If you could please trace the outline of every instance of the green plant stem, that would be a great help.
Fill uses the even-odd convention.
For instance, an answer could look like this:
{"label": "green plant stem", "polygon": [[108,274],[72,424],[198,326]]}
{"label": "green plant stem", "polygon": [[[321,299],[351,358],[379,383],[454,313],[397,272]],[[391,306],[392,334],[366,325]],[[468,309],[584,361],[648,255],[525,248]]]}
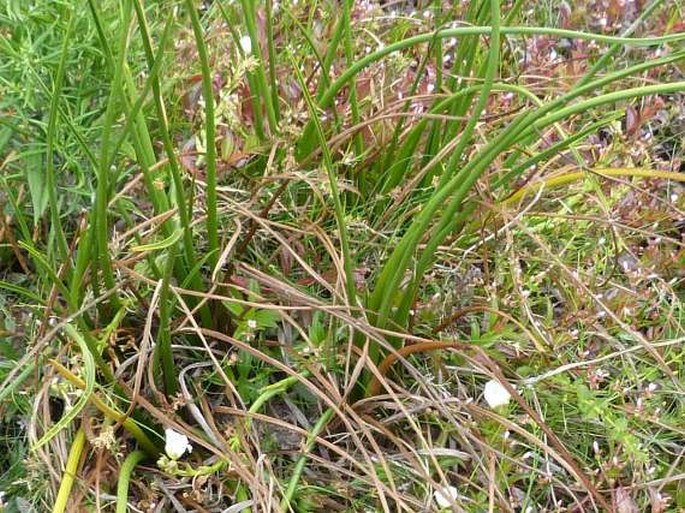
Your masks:
{"label": "green plant stem", "polygon": [[[186,6],[189,11],[201,67],[203,97],[205,102],[206,180],[207,185],[206,189],[207,235],[209,247],[209,261],[213,270],[218,260],[219,252],[217,209],[217,178],[216,133],[214,97],[212,79],[207,49],[204,39],[204,35],[198,14],[192,0],[186,0]],[[253,38],[253,44],[257,44],[257,40]]]}
{"label": "green plant stem", "polygon": [[32,360],[23,365],[20,374],[12,379],[6,386],[0,389],[0,404],[2,404],[8,396],[14,392],[28,377],[28,376],[34,372],[36,366],[35,362]]}
{"label": "green plant stem", "polygon": [[[157,60],[162,59],[164,47],[160,47],[159,53],[156,59],[152,47],[152,42],[147,24],[143,7],[141,0],[134,0],[134,3],[144,49],[150,73],[150,80],[163,144],[167,157],[176,195],[176,205],[183,232],[184,250],[186,262],[188,266],[195,262],[195,253],[193,244],[191,222],[188,210],[193,205],[187,205],[183,181],[181,177],[177,155],[171,137],[159,80],[157,74],[152,75]],[[170,19],[167,23],[164,36],[171,26]],[[208,213],[208,228],[210,223]],[[163,37],[164,42],[167,37]]]}
{"label": "green plant stem", "polygon": [[254,402],[249,409],[249,413],[255,413],[259,411],[265,403],[275,396],[285,392],[300,381],[302,377],[308,377],[310,373],[304,372],[299,376],[290,376],[270,385],[264,387],[260,395]]}
{"label": "green plant stem", "polygon": [[174,300],[173,295],[169,293],[169,288],[176,252],[176,244],[174,243],[169,248],[167,255],[167,261],[160,292],[160,296],[158,342],[156,348],[156,356],[160,359],[164,381],[165,391],[168,397],[173,397],[177,391],[177,373],[174,365],[174,361],[171,346],[171,333],[170,324],[172,308]]}
{"label": "green plant stem", "polygon": [[[101,270],[103,280],[107,289],[113,289],[115,282],[109,250],[109,238],[110,232],[108,208],[110,191],[110,140],[113,126],[119,113],[124,92],[123,84],[127,50],[129,42],[129,33],[128,29],[132,16],[132,6],[130,0],[122,2],[122,13],[118,53],[108,101],[103,123],[100,153],[100,160],[97,175],[96,200],[90,219],[95,231],[93,250],[95,254],[93,260],[95,264],[92,283],[95,295],[98,296],[98,280],[97,269]],[[118,297],[114,295],[110,298],[111,306],[117,310],[120,306]]]}
{"label": "green plant stem", "polygon": [[[476,181],[495,158],[517,140],[567,117],[601,105],[635,97],[679,91],[685,88],[685,82],[652,85],[618,91],[599,96],[554,110],[558,106],[556,102],[534,112],[522,116],[510,125],[503,135],[494,139],[472,160],[464,167],[442,188],[436,191],[421,211],[391,255],[383,269],[370,299],[370,309],[376,313],[375,322],[382,327],[387,323],[390,310],[404,272],[420,240],[428,230],[438,211],[444,208],[444,214],[441,218],[447,220],[453,215]],[[428,256],[448,231],[439,229],[438,235],[430,238],[425,252]],[[421,267],[415,269],[414,288],[416,287],[430,258],[423,258]],[[566,100],[579,95],[586,88],[581,88],[567,95]],[[406,320],[402,312],[402,317],[395,319],[395,323],[402,326]]]}
{"label": "green plant stem", "polygon": [[[612,60],[621,47],[621,43],[616,42],[609,49],[605,51],[599,59],[594,64],[588,72],[584,74],[582,78],[578,82],[575,86],[580,86],[587,83]],[[641,10],[639,17],[629,26],[621,36],[622,37],[629,37],[654,11],[658,7],[663,3],[663,0],[655,0],[645,8]]]}
{"label": "green plant stem", "polygon": [[117,484],[117,500],[116,513],[126,513],[128,510],[128,495],[129,485],[133,471],[139,462],[143,460],[146,456],[145,452],[137,450],[128,455],[122,464],[119,471],[119,476]]}
{"label": "green plant stem", "polygon": [[443,175],[443,180],[447,179],[450,175],[449,170],[455,169],[461,159],[464,150],[471,139],[473,132],[488,101],[498,70],[500,59],[500,19],[499,0],[491,0],[490,5],[492,28],[490,36],[490,50],[487,62],[483,84],[476,104],[473,110],[470,114],[466,125],[460,136],[458,144],[454,149],[447,165],[448,172]]}
{"label": "green plant stem", "polygon": [[[247,30],[251,40],[252,52],[258,60],[258,65],[255,73],[257,88],[257,93],[260,103],[264,104],[270,129],[272,134],[278,134],[278,126],[276,110],[273,104],[272,99],[267,82],[263,55],[261,50],[260,39],[257,29],[256,20],[257,1],[253,0],[242,0],[242,4]],[[255,116],[259,117],[261,114],[261,109],[255,109]]]}
{"label": "green plant stem", "polygon": [[[347,29],[345,23],[345,17],[341,16],[339,19],[332,37],[327,46],[326,54],[323,59],[321,71],[321,76],[322,78],[318,86],[316,95],[317,103],[320,104],[323,97],[326,93],[325,87],[329,87],[329,77],[331,68],[336,55],[337,49],[344,34]],[[296,19],[297,18],[291,14],[292,19]]]}
{"label": "green plant stem", "polygon": [[[260,89],[256,74],[252,71],[247,71],[246,76],[250,93],[250,101],[252,104],[254,114],[254,130],[259,140],[262,141],[266,139],[263,116],[261,114],[262,110]],[[234,21],[229,16],[221,2],[218,2],[217,5],[220,11],[228,29],[241,56],[248,57],[240,42],[241,37],[234,25]],[[252,46],[252,37],[250,40]]]}
{"label": "green plant stem", "polygon": [[289,481],[287,489],[281,502],[281,510],[288,511],[291,507],[292,502],[298,485],[307,461],[307,454],[313,449],[316,439],[328,424],[334,413],[334,409],[327,409],[319,419],[309,434],[302,454],[298,460],[292,473],[292,477]]}
{"label": "green plant stem", "polygon": [[114,62],[111,50],[108,43],[108,38],[105,33],[101,19],[101,17],[96,0],[88,0],[88,4],[91,15],[94,21],[99,40],[102,45],[102,50],[110,73],[113,73],[114,69]]}
{"label": "green plant stem", "polygon": [[[48,261],[44,255],[37,250],[29,238],[29,241],[21,241],[18,243],[20,248],[24,249],[31,256],[38,269],[46,274],[43,276],[66,298],[70,297],[68,290],[58,275],[53,265]],[[74,310],[78,309],[74,304],[70,304],[70,307]]]}
{"label": "green plant stem", "polygon": [[305,80],[295,62],[293,62],[295,73],[302,89],[305,100],[309,109],[310,117],[313,121],[316,134],[318,138],[323,156],[323,163],[328,175],[329,185],[334,206],[335,216],[340,240],[345,278],[345,284],[348,304],[356,307],[356,284],[354,278],[354,265],[351,254],[345,218],[345,213],[340,194],[330,151],[318,116],[318,112],[312,98],[307,89]]}
{"label": "green plant stem", "polygon": [[276,74],[276,51],[274,42],[273,5],[273,0],[266,0],[266,21],[267,43],[269,75],[269,84],[271,95],[271,102],[274,112],[274,119],[277,126],[280,121],[279,91]]}
{"label": "green plant stem", "polygon": [[[345,29],[344,34],[344,48],[346,61],[348,66],[354,64],[354,57],[352,37],[352,30],[351,11],[355,0],[343,0],[343,21]],[[351,110],[353,125],[359,125],[360,117],[359,107],[357,99],[357,90],[355,77],[351,77],[349,85],[349,102]],[[363,141],[361,131],[359,131],[355,134],[354,141],[356,155],[359,156],[363,153]]]}
{"label": "green plant stem", "polygon": [[69,452],[66,466],[55,502],[53,506],[52,513],[64,513],[67,507],[68,501],[75,479],[81,457],[86,441],[85,431],[81,427],[77,432]]}
{"label": "green plant stem", "polygon": [[71,9],[67,9],[69,20],[65,34],[58,68],[55,76],[51,100],[47,131],[46,181],[45,183],[49,200],[52,228],[55,233],[60,260],[66,264],[68,254],[68,245],[61,222],[54,165],[54,149],[57,129],[56,129],[62,85],[65,73],[67,59],[69,52],[74,21]]}
{"label": "green plant stem", "polygon": [[[326,92],[322,94],[318,102],[318,107],[324,109],[329,107],[340,90],[348,84],[352,77],[371,64],[394,52],[416,45],[430,41],[434,38],[439,39],[472,35],[489,35],[493,29],[487,26],[472,26],[447,29],[443,29],[436,32],[414,36],[394,43],[375,51],[364,57],[351,66],[332,83]],[[646,38],[632,38],[609,36],[598,34],[591,34],[577,31],[544,27],[508,27],[504,26],[499,29],[503,36],[516,35],[547,35],[562,38],[589,40],[612,44],[630,44],[636,46],[653,46],[685,39],[685,33],[678,33],[665,36]],[[300,138],[298,150],[298,156],[301,160],[310,154],[315,144],[315,139],[312,134],[315,129],[311,119]]]}
{"label": "green plant stem", "polygon": [[72,339],[76,341],[79,347],[83,361],[83,373],[85,377],[83,391],[74,405],[64,413],[60,419],[46,431],[42,437],[36,442],[32,449],[36,450],[46,444],[55,437],[58,433],[64,429],[74,420],[87,404],[93,392],[95,384],[95,361],[92,353],[99,354],[96,349],[92,348],[84,337],[70,324],[66,324],[64,330]]}

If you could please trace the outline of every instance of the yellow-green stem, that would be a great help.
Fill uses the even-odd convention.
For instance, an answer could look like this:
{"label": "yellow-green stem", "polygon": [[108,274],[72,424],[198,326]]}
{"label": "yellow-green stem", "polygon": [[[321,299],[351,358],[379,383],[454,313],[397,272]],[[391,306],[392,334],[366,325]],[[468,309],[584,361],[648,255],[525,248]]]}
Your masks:
{"label": "yellow-green stem", "polygon": [[86,438],[84,430],[80,428],[77,433],[70,450],[65,470],[62,479],[56,500],[51,513],[65,513],[68,501],[78,468],[79,462],[85,446]]}

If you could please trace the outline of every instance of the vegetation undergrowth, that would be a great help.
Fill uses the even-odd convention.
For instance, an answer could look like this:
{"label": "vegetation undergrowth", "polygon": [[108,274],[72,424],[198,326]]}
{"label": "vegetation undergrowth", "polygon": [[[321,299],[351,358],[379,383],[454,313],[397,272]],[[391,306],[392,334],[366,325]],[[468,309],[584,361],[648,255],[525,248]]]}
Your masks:
{"label": "vegetation undergrowth", "polygon": [[0,456],[0,510],[21,511],[617,511],[678,511],[685,507],[682,483],[683,391],[683,134],[685,130],[685,27],[680,3],[582,0],[574,3],[485,0],[462,2],[220,2],[118,0],[32,3],[10,0],[0,10],[0,228],[0,435],[9,449]]}

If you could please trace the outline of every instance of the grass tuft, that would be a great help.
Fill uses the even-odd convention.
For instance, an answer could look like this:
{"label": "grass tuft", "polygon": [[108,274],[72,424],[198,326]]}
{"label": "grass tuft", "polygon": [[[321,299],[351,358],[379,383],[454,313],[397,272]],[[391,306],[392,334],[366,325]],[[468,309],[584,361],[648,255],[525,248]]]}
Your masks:
{"label": "grass tuft", "polygon": [[682,182],[685,90],[682,9],[672,2],[553,2],[403,2],[164,2],[89,0],[84,10],[65,2],[7,2],[0,7],[0,397],[0,438],[10,449],[0,456],[0,510],[14,511],[436,511],[681,511],[685,505],[679,470],[682,454],[685,227]]}

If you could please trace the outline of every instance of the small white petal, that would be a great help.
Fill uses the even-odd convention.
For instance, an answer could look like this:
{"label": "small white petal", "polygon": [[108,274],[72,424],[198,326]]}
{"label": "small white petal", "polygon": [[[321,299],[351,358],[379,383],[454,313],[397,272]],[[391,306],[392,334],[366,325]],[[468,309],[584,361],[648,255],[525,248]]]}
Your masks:
{"label": "small white petal", "polygon": [[252,43],[251,39],[249,35],[245,35],[240,38],[240,45],[242,49],[246,55],[250,55],[252,52]]}
{"label": "small white petal", "polygon": [[448,508],[459,498],[458,492],[456,487],[452,486],[447,486],[442,488],[435,491],[433,497],[435,501],[439,508]]}
{"label": "small white petal", "polygon": [[168,457],[173,460],[177,460],[187,452],[192,452],[192,447],[187,436],[177,432],[170,428],[165,428],[165,451]]}
{"label": "small white petal", "polygon": [[508,404],[511,396],[505,387],[499,382],[495,380],[491,380],[486,383],[484,390],[484,397],[486,401],[491,408],[494,408]]}

